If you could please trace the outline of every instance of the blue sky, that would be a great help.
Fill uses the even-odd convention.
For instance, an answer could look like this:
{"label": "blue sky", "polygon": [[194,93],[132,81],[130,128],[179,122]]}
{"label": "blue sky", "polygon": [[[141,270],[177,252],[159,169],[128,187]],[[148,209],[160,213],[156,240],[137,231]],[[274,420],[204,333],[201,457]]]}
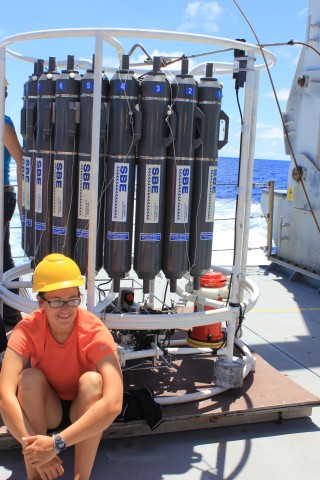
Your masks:
{"label": "blue sky", "polygon": [[[21,0],[11,0],[5,4],[2,26],[0,24],[0,38],[3,39],[16,34],[39,30],[69,28],[130,28],[168,30],[198,33],[232,39],[244,38],[251,43],[256,43],[253,33],[233,0],[208,1],[164,0],[156,3],[144,0],[123,0],[119,2],[107,0],[55,0],[55,2],[39,2],[21,7]],[[308,0],[270,0],[266,3],[259,0],[237,0],[238,4],[244,12],[262,44],[286,42],[292,39],[296,41],[304,41],[307,14]],[[255,158],[290,159],[285,155],[281,123],[268,76],[264,70],[260,77],[260,83]],[[12,45],[11,49],[23,55],[47,60],[52,55],[61,61],[66,59],[68,55],[74,55],[78,58],[91,58],[94,51],[94,42],[92,38],[60,39],[22,42]],[[300,50],[299,46],[284,46],[280,47],[268,47],[277,57],[277,64],[270,70],[277,91],[282,111],[285,111],[286,101],[290,89]],[[14,119],[18,132],[20,128],[20,111],[22,104],[23,84],[32,73],[33,64],[8,57],[6,69],[10,88],[5,111]],[[141,43],[151,55],[192,55],[213,50],[210,46],[202,44],[134,38],[119,38],[127,53],[134,43]],[[228,76],[217,77],[224,84],[222,108],[230,118],[229,142],[220,152],[221,156],[238,156],[239,146],[240,119],[235,97],[234,81]],[[104,48],[104,65],[119,66],[116,52],[106,44]],[[225,57],[220,56],[205,57],[199,61],[219,60],[224,61],[232,61],[232,53],[227,53]],[[137,52],[135,59],[142,58],[141,54]],[[243,89],[239,99],[243,98]]]}

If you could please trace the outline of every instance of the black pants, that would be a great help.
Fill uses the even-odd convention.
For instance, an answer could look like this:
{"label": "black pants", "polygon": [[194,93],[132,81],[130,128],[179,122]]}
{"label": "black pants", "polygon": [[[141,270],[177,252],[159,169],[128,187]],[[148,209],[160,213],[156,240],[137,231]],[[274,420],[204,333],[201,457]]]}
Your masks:
{"label": "black pants", "polygon": [[[10,241],[10,222],[13,216],[16,206],[16,194],[13,187],[5,186],[4,189],[4,234],[3,257],[3,271],[5,272],[15,266],[12,256]],[[5,321],[12,319],[14,321],[17,316],[19,316],[19,312],[11,306],[4,304],[3,307],[3,316]],[[18,289],[12,289],[11,291],[16,294],[20,293]]]}

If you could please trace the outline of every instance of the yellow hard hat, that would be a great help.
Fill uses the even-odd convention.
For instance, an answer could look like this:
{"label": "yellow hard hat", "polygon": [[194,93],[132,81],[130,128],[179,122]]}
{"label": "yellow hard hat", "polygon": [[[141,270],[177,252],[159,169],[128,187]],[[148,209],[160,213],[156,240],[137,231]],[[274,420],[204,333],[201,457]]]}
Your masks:
{"label": "yellow hard hat", "polygon": [[34,271],[33,280],[33,292],[46,292],[84,285],[84,281],[79,268],[75,262],[62,254],[54,253],[46,256],[37,266]]}
{"label": "yellow hard hat", "polygon": [[5,79],[5,87],[8,87],[9,85],[9,81],[8,83],[7,79]]}

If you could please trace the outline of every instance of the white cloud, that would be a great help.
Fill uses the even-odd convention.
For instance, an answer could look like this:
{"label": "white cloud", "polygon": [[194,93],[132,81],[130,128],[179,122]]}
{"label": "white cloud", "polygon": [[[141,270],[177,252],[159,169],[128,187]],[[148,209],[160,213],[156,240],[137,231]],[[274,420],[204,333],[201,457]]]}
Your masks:
{"label": "white cloud", "polygon": [[[148,52],[151,58],[155,56],[159,56],[169,58],[178,58],[182,56],[183,52],[178,50],[172,51],[166,51],[157,49],[153,49],[153,50]],[[144,62],[146,58],[146,54],[141,52],[140,50],[137,50],[137,53],[132,57],[132,61],[136,63],[144,63]]]}
{"label": "white cloud", "polygon": [[178,32],[179,31],[184,32],[189,32],[195,28],[195,23],[191,21],[186,21],[182,23],[177,27]]}
{"label": "white cloud", "polygon": [[259,158],[263,159],[276,160],[288,160],[288,156],[285,155],[284,148],[283,144],[279,143],[273,146],[269,145],[268,144],[268,148],[260,147],[261,148],[256,148],[255,154],[255,158],[258,159]]}
{"label": "white cloud", "polygon": [[103,58],[103,65],[105,65],[107,69],[111,67],[115,68],[119,68],[120,64],[120,61],[118,57],[115,57],[107,56]]}
{"label": "white cloud", "polygon": [[198,17],[199,15],[209,20],[215,20],[221,15],[223,11],[218,2],[214,1],[208,2],[202,0],[198,0],[188,4],[187,5],[185,12],[186,17]]}
{"label": "white cloud", "polygon": [[184,11],[183,21],[178,27],[178,31],[188,31],[193,30],[209,32],[217,32],[219,28],[217,21],[222,14],[223,10],[218,2],[212,1],[207,2],[203,0],[196,0],[196,1],[188,3]]}
{"label": "white cloud", "polygon": [[261,124],[257,124],[257,135],[258,139],[264,142],[266,141],[271,143],[277,140],[283,140],[283,131],[281,127],[279,127],[272,125]]}
{"label": "white cloud", "polygon": [[202,8],[203,6],[203,12],[207,19],[210,20],[216,20],[222,13],[222,9],[218,3],[216,2],[211,2],[207,3],[203,3]]}
{"label": "white cloud", "polygon": [[199,11],[201,2],[199,1],[194,1],[196,2],[189,3],[186,8],[185,11],[185,12],[187,16],[196,16]]}
{"label": "white cloud", "polygon": [[235,145],[233,145],[229,143],[224,146],[222,150],[219,151],[219,156],[222,157],[238,157],[239,155],[239,146]]}
{"label": "white cloud", "polygon": [[298,15],[301,19],[301,17],[304,18],[306,17],[308,12],[308,8],[306,7],[300,11]]}
{"label": "white cloud", "polygon": [[[283,89],[277,90],[277,97],[279,101],[287,101],[289,96],[290,90],[289,88],[285,87],[281,88]],[[272,90],[265,95],[265,96],[269,98],[274,98],[274,94]]]}
{"label": "white cloud", "polygon": [[301,53],[297,54],[294,58],[291,63],[292,63],[292,65],[296,66],[298,65],[299,57],[300,59],[300,54]]}
{"label": "white cloud", "polygon": [[278,159],[286,159],[284,151],[284,137],[282,128],[277,126],[273,125],[260,124],[258,132],[257,131],[255,150],[255,158]]}
{"label": "white cloud", "polygon": [[292,46],[282,46],[284,47],[280,47],[275,51],[277,58],[287,59],[291,59],[292,57]]}

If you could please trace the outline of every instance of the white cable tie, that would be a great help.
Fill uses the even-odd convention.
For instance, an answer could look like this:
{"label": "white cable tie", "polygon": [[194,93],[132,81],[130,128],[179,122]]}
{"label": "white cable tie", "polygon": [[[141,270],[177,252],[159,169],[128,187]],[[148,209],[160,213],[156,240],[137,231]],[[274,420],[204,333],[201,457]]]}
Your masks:
{"label": "white cable tie", "polygon": [[237,275],[239,274],[241,270],[240,265],[233,265],[232,269],[232,273],[233,273]]}

